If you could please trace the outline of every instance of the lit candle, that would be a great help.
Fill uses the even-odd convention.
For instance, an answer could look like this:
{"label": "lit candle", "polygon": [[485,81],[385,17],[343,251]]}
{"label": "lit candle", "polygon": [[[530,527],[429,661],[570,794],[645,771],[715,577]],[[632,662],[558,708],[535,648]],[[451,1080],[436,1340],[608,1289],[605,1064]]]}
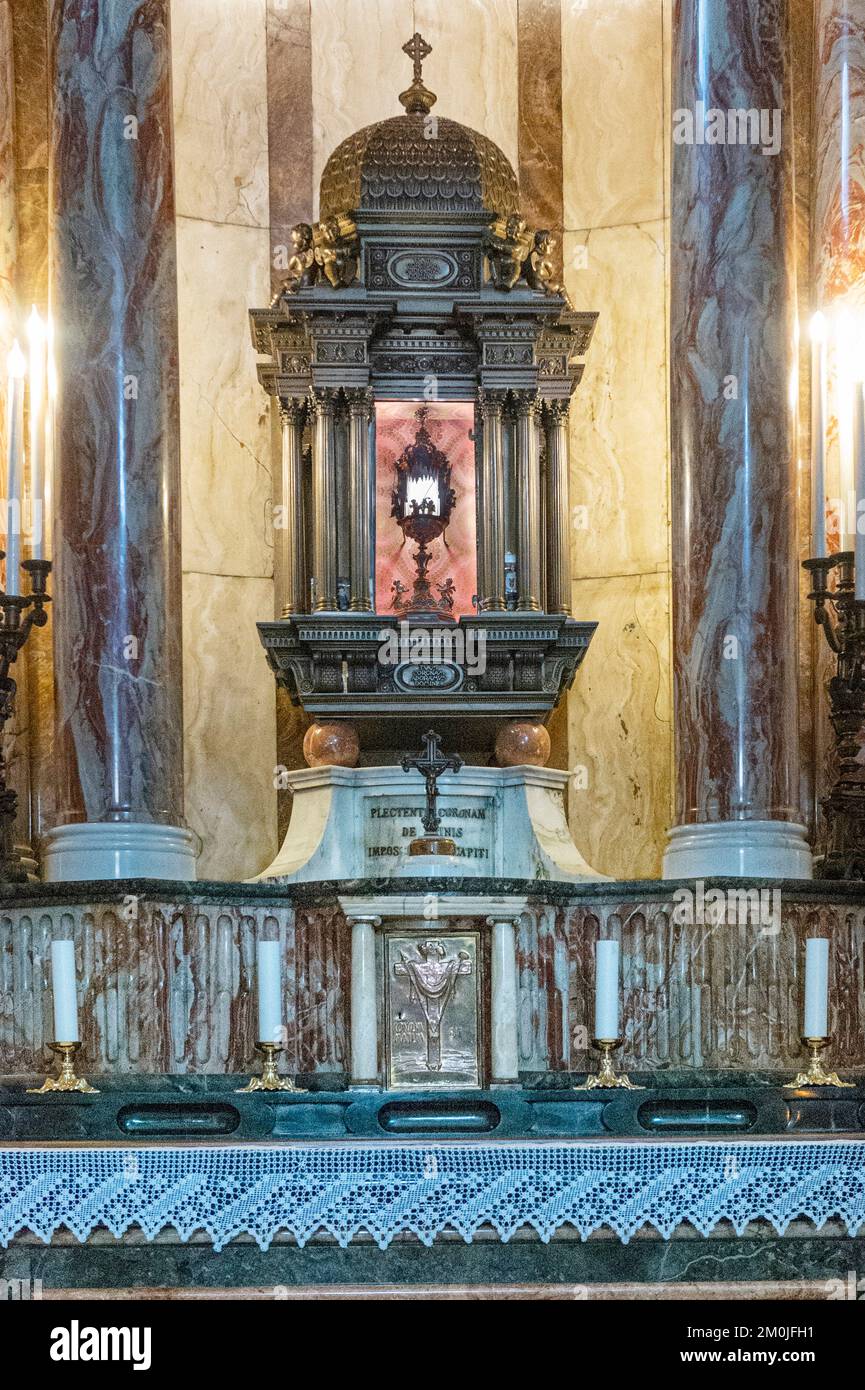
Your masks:
{"label": "lit candle", "polygon": [[619,978],[619,944],[616,940],[603,939],[596,942],[595,1026],[594,1035],[596,1039],[613,1041],[619,1038],[619,1017],[620,1001]]}
{"label": "lit candle", "polygon": [[805,1002],[804,1013],[804,1034],[806,1038],[823,1038],[828,1036],[828,982],[829,942],[827,938],[806,938]]}
{"label": "lit candle", "polygon": [[280,947],[279,941],[261,940],[257,944],[258,1041],[277,1044],[281,1042],[282,1018]]}
{"label": "lit candle", "polygon": [[855,491],[854,532],[855,562],[855,596],[856,600],[865,599],[865,517],[860,510],[865,501],[865,400],[862,380],[857,380],[854,384],[853,407],[853,448]]}
{"label": "lit candle", "polygon": [[825,557],[827,552],[825,502],[825,437],[827,412],[826,337],[827,326],[825,316],[819,312],[812,317],[810,328],[812,349],[811,372],[811,403],[812,552],[815,557]]}
{"label": "lit candle", "polygon": [[55,1043],[75,1043],[79,1041],[74,941],[67,939],[53,940],[51,944],[54,1023]]}
{"label": "lit candle", "polygon": [[8,356],[7,431],[7,452],[5,488],[6,512],[6,591],[11,594],[20,593],[20,538],[23,467],[23,404],[26,361],[16,339]]}
{"label": "lit candle", "polygon": [[44,322],[34,305],[28,323],[29,354],[29,426],[30,491],[31,503],[31,554],[33,559],[41,559],[43,555],[43,532],[42,515],[44,500],[45,405],[46,383],[47,334]]}

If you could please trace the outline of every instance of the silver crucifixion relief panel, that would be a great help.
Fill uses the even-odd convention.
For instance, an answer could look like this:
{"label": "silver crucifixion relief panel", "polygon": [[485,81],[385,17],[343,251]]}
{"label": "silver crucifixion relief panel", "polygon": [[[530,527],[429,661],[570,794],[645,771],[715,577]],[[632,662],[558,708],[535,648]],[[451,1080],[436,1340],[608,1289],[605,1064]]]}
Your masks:
{"label": "silver crucifixion relief panel", "polygon": [[481,1085],[480,972],[482,968],[479,933],[386,933],[385,940],[385,1028],[389,1088],[450,1087],[476,1087]]}

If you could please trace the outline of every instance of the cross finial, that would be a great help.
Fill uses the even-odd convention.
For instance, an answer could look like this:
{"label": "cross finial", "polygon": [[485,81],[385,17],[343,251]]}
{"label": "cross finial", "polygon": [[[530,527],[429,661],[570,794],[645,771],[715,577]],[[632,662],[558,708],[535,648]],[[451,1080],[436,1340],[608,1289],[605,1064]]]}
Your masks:
{"label": "cross finial", "polygon": [[411,86],[398,97],[408,113],[427,114],[436,100],[436,95],[426,88],[422,79],[422,62],[432,52],[432,48],[419,33],[415,32],[410,40],[401,49],[413,60],[413,80]]}
{"label": "cross finial", "polygon": [[431,53],[432,48],[419,33],[415,32],[410,40],[401,48],[413,61],[413,76],[416,81],[420,81],[422,77],[422,61]]}

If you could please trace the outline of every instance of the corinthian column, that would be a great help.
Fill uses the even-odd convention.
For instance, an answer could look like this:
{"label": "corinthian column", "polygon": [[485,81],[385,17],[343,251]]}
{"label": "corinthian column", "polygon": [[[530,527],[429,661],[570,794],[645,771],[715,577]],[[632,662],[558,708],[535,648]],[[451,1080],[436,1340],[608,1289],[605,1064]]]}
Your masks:
{"label": "corinthian column", "polygon": [[336,392],[326,388],[310,390],[310,403],[314,417],[313,442],[313,553],[314,611],[334,611],[338,609],[337,586],[337,547],[335,469],[335,418]]}
{"label": "corinthian column", "polygon": [[51,11],[50,243],[52,302],[58,359],[54,620],[57,705],[56,765],[58,826],[49,833],[44,858],[46,878],[194,877],[193,837],[183,826],[182,688],[177,308],[168,0],[123,0],[83,6],[76,0],[53,0]]}
{"label": "corinthian column", "polygon": [[796,461],[789,385],[794,365],[793,232],[787,6],[783,0],[678,0],[674,22],[671,271],[671,391],[673,618],[676,770],[676,818],[665,859],[666,876],[725,874],[809,877],[810,857],[798,808],[796,599],[798,562],[795,535]]}
{"label": "corinthian column", "polygon": [[517,610],[539,611],[541,607],[540,532],[540,471],[535,414],[536,396],[529,392],[516,392],[514,396],[516,416],[517,540]]}
{"label": "corinthian column", "polygon": [[546,528],[547,588],[545,608],[550,613],[571,614],[569,466],[568,419],[569,403],[567,399],[546,401],[544,408],[544,423],[546,447]]}
{"label": "corinthian column", "polygon": [[349,420],[350,540],[350,610],[355,611],[371,611],[372,535],[370,508],[373,460],[371,454],[370,423],[373,406],[372,392],[368,388],[348,389]]}
{"label": "corinthian column", "polygon": [[282,582],[282,617],[308,611],[308,596],[305,579],[304,550],[304,532],[303,461],[302,438],[305,409],[304,400],[290,399],[280,403],[281,438],[281,493],[283,510],[281,534],[282,542],[281,570]]}
{"label": "corinthian column", "polygon": [[479,607],[481,611],[504,611],[506,607],[504,589],[505,540],[504,472],[502,417],[505,392],[484,390],[479,393],[482,446],[479,486],[478,543],[478,587]]}

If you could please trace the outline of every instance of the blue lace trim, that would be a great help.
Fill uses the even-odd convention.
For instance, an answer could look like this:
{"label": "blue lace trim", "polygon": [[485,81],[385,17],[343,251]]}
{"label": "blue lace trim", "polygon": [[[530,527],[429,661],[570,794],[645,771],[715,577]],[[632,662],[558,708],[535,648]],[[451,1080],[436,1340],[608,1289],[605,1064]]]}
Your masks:
{"label": "blue lace trim", "polygon": [[63,1226],[83,1242],[100,1225],[117,1237],[137,1225],[149,1240],[171,1225],[185,1241],[196,1231],[205,1231],[218,1251],[240,1233],[253,1237],[264,1251],[279,1231],[289,1232],[301,1246],[318,1232],[329,1232],[343,1248],[360,1232],[368,1232],[383,1250],[399,1233],[410,1232],[428,1246],[445,1230],[457,1231],[468,1243],[481,1226],[492,1226],[504,1242],[522,1227],[533,1227],[543,1242],[568,1223],[584,1238],[607,1226],[625,1243],[641,1226],[652,1225],[665,1239],[684,1221],[706,1236],[720,1220],[728,1220],[740,1235],[749,1222],[764,1218],[781,1234],[793,1219],[806,1217],[818,1226],[836,1216],[854,1237],[865,1221],[865,1141],[789,1142],[694,1143],[524,1143],[356,1144],[345,1142],[288,1145],[51,1149],[0,1148],[0,1244],[26,1229],[47,1242]]}

